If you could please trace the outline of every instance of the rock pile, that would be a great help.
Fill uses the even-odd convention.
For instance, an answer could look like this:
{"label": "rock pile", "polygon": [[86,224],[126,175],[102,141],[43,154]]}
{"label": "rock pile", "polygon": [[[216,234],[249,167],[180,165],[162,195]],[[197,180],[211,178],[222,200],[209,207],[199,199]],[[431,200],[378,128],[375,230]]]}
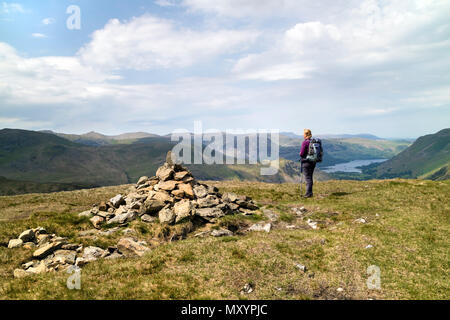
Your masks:
{"label": "rock pile", "polygon": [[120,258],[130,252],[137,255],[148,249],[142,244],[128,238],[122,238],[116,247],[110,247],[105,250],[97,247],[84,247],[79,244],[69,244],[66,238],[56,236],[55,234],[48,234],[44,228],[40,227],[27,230],[21,233],[17,239],[10,239],[8,247],[12,249],[22,247],[28,249],[34,250],[30,261],[22,264],[22,268],[14,269],[14,277],[20,278],[35,274],[38,274],[46,272],[67,270],[71,266],[81,267],[92,261],[94,261],[100,258],[111,259]]}
{"label": "rock pile", "polygon": [[162,224],[175,224],[181,221],[198,218],[205,222],[213,222],[223,216],[236,213],[251,214],[258,208],[250,198],[230,193],[221,194],[217,188],[197,182],[189,171],[182,166],[173,162],[171,152],[169,152],[164,165],[159,168],[154,177],[141,177],[131,192],[125,196],[119,194],[108,201],[94,206],[91,210],[80,213],[79,215],[88,217],[95,228],[100,229],[103,224],[111,224],[124,225],[136,219],[140,219],[144,222],[158,222]]}

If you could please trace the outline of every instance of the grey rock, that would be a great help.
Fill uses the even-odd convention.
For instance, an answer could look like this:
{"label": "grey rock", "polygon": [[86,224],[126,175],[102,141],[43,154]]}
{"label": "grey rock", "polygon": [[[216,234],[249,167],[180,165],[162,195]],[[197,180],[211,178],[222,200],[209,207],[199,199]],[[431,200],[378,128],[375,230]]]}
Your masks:
{"label": "grey rock", "polygon": [[15,269],[13,273],[14,277],[14,278],[21,279],[19,278],[24,278],[32,275],[32,273],[22,269]]}
{"label": "grey rock", "polygon": [[193,188],[194,193],[197,198],[202,198],[207,196],[208,195],[208,191],[207,188],[203,185],[198,185]]}
{"label": "grey rock", "polygon": [[18,248],[22,246],[23,245],[23,241],[20,239],[11,239],[8,244],[8,248],[12,249],[14,248]]}
{"label": "grey rock", "polygon": [[23,232],[19,235],[18,239],[22,240],[25,244],[25,242],[30,242],[34,241],[35,237],[35,234],[33,230],[31,229],[30,229]]}
{"label": "grey rock", "polygon": [[137,218],[137,212],[133,211],[130,211],[125,213],[117,215],[113,218],[108,221],[107,224],[114,224],[112,223],[122,224],[133,221],[134,220]]}
{"label": "grey rock", "polygon": [[159,220],[161,224],[170,224],[174,223],[176,219],[176,215],[172,209],[170,207],[166,206],[166,207],[160,210],[159,213]]}
{"label": "grey rock", "polygon": [[268,224],[256,224],[252,225],[249,229],[249,231],[263,231],[267,232],[267,233],[271,231],[271,227],[272,227],[271,223],[266,223]]}
{"label": "grey rock", "polygon": [[132,238],[121,238],[118,243],[117,247],[120,252],[125,255],[131,256],[135,255],[140,256],[144,255],[148,250],[151,250],[146,246],[145,246],[143,242],[139,242]]}
{"label": "grey rock", "polygon": [[148,178],[150,177],[144,176],[140,178],[137,183],[137,186],[144,185],[142,184],[148,183],[146,182],[150,179]]}
{"label": "grey rock", "polygon": [[53,260],[60,263],[65,264],[75,264],[76,257],[76,253],[75,251],[67,250],[58,250],[54,252],[54,256]]}
{"label": "grey rock", "polygon": [[176,223],[182,220],[183,219],[188,217],[192,215],[193,207],[193,206],[192,202],[186,199],[183,199],[175,204],[173,210],[176,216]]}
{"label": "grey rock", "polygon": [[[99,259],[105,254],[105,250],[104,250],[98,247],[90,246],[85,248],[84,248],[83,252],[82,257],[84,260],[84,262],[89,262],[94,261]],[[77,258],[77,265],[79,265],[78,260]]]}
{"label": "grey rock", "polygon": [[229,236],[233,236],[233,232],[229,231],[231,230],[223,229],[219,229],[221,230],[214,230],[211,232],[211,236],[218,237]]}
{"label": "grey rock", "polygon": [[84,217],[91,218],[93,216],[93,212],[92,214],[91,210],[87,210],[87,211],[82,212],[77,215],[80,217]]}
{"label": "grey rock", "polygon": [[155,222],[157,218],[149,215],[148,214],[144,214],[146,215],[141,216],[141,220],[146,223],[151,223]]}
{"label": "grey rock", "polygon": [[201,217],[204,218],[213,218],[219,218],[225,216],[225,214],[221,209],[217,208],[199,208],[201,209],[196,209],[196,215]]}
{"label": "grey rock", "polygon": [[208,208],[216,206],[220,204],[220,201],[218,197],[214,195],[207,195],[207,196],[203,198],[199,198],[197,201],[199,207],[202,208]]}
{"label": "grey rock", "polygon": [[116,208],[117,208],[125,202],[123,196],[120,194],[114,197],[109,200],[112,205]]}
{"label": "grey rock", "polygon": [[172,178],[173,177],[175,172],[174,171],[169,165],[166,164],[162,166],[157,170],[156,175],[161,181],[166,181]]}
{"label": "grey rock", "polygon": [[100,229],[102,224],[106,223],[105,222],[105,218],[104,218],[100,216],[95,216],[90,219],[90,220],[92,224],[96,229]]}
{"label": "grey rock", "polygon": [[51,242],[49,243],[44,245],[38,249],[33,253],[33,257],[38,259],[42,259],[51,254],[55,251],[61,248],[64,243],[62,242]]}

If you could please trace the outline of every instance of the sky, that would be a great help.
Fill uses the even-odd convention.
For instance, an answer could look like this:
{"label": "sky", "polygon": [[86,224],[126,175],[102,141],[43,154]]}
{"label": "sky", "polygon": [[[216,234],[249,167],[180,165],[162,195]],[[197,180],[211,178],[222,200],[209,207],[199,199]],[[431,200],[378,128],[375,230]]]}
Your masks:
{"label": "sky", "polygon": [[[166,135],[176,129],[193,130],[194,121],[202,121],[204,130],[247,129],[275,129],[299,133],[308,127],[314,132],[333,134],[370,133],[381,137],[410,138],[433,133],[450,126],[450,0],[325,0],[321,1],[291,0],[177,0],[134,1],[102,0],[17,0],[13,2],[0,0],[0,128],[17,128],[31,130],[51,130],[67,133],[82,133],[93,131],[110,134],[142,131]],[[79,8],[79,18],[75,16],[71,6]]]}

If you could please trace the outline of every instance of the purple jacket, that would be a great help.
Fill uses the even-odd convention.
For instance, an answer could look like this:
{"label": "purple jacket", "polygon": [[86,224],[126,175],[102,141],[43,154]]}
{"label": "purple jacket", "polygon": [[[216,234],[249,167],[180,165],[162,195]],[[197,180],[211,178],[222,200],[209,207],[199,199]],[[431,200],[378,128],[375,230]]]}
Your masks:
{"label": "purple jacket", "polygon": [[310,141],[310,139],[305,139],[302,143],[301,147],[300,156],[303,160],[304,159],[307,157],[309,149]]}

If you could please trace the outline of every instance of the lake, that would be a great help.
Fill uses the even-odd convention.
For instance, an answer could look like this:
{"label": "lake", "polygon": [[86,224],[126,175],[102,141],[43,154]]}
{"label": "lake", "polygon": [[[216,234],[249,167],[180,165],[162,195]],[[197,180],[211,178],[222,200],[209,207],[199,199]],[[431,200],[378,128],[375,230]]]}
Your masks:
{"label": "lake", "polygon": [[328,173],[341,172],[349,172],[362,173],[361,169],[358,169],[357,167],[370,165],[371,164],[375,163],[379,163],[387,161],[389,159],[373,159],[369,160],[355,160],[350,162],[337,164],[333,166],[322,168],[321,170]]}

